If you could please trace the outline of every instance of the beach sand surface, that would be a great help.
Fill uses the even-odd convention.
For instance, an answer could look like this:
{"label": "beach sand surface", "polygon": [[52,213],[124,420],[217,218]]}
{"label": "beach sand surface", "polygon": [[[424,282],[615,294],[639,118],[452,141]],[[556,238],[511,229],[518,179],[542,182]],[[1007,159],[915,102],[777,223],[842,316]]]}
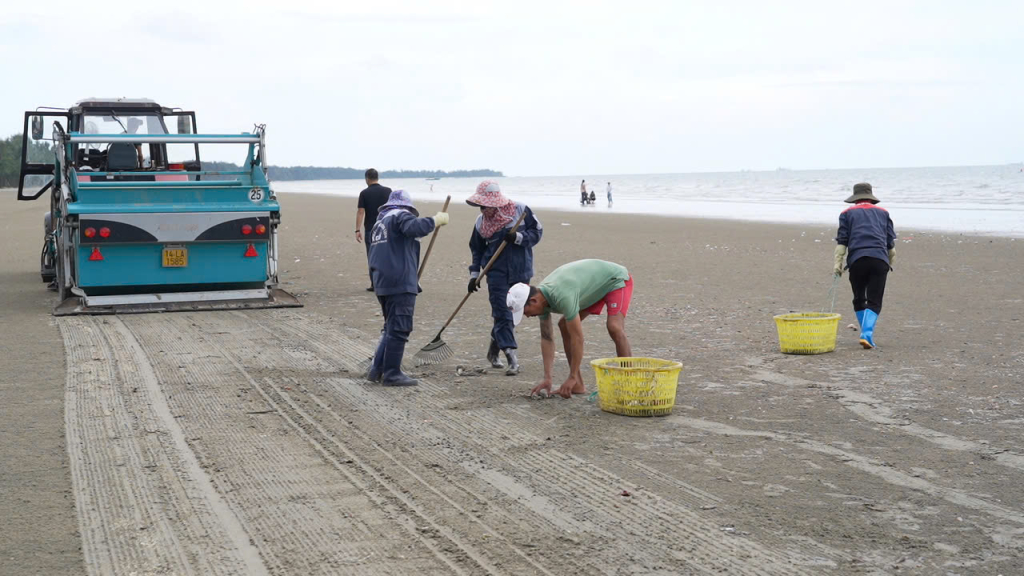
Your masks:
{"label": "beach sand surface", "polygon": [[[527,392],[542,375],[537,322],[528,318],[518,330],[522,373],[512,378],[484,367],[491,318],[484,289],[472,297],[443,336],[456,355],[441,364],[409,370],[423,381],[417,389],[386,389],[361,381],[359,370],[378,338],[382,317],[368,286],[363,246],[354,241],[355,199],[283,193],[281,286],[300,297],[304,309],[61,318],[48,315],[56,297],[37,279],[43,203],[17,203],[6,193],[0,203],[7,217],[0,260],[3,305],[0,460],[7,463],[0,475],[0,574],[144,573],[561,574],[1024,574],[1021,437],[1024,311],[1019,276],[1024,241],[901,231],[873,351],[859,348],[847,278],[839,281],[834,309],[842,315],[836,352],[815,356],[780,355],[773,314],[829,309],[834,227],[763,224],[616,214],[601,207],[589,212],[540,212],[545,237],[535,251],[537,281],[564,262],[595,257],[624,264],[636,280],[627,328],[634,354],[683,362],[674,411],[668,417],[631,418],[604,413],[588,395],[532,401]],[[465,294],[471,225],[478,211],[456,202],[429,258],[406,359],[432,338]],[[600,316],[585,320],[585,362],[615,355]],[[564,356],[558,354],[554,386],[568,376]],[[584,367],[588,392],[595,389],[593,370]],[[440,205],[423,204],[420,213],[431,216]]]}

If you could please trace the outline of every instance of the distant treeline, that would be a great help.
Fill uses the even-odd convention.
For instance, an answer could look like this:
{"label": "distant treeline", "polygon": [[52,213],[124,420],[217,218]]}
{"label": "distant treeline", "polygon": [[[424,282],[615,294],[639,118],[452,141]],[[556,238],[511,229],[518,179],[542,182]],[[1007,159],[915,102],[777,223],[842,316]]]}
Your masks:
{"label": "distant treeline", "polygon": [[[284,167],[270,165],[269,170],[269,178],[273,181],[306,180],[363,179],[365,171],[360,169],[340,167],[292,166]],[[503,177],[503,172],[487,169],[445,171],[437,170],[386,170],[380,172],[380,178],[424,178],[467,177]],[[204,170],[223,171],[241,170],[240,166],[226,162],[203,161],[202,166]]]}
{"label": "distant treeline", "polygon": [[[16,134],[4,139],[0,139],[0,188],[11,187],[17,187],[20,170],[22,151],[22,134]],[[29,160],[35,162],[47,162],[51,163],[55,160],[49,142],[30,142]]]}

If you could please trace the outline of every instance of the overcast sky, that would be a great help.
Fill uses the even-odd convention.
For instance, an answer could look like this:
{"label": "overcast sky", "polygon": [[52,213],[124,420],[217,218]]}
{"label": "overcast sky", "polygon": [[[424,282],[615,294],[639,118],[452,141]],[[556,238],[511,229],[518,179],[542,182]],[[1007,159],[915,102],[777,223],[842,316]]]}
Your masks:
{"label": "overcast sky", "polygon": [[736,170],[995,164],[1024,161],[1024,2],[622,2],[523,2],[320,2],[288,1],[209,2],[6,2],[0,13],[0,135],[21,132],[22,112],[38,106],[67,106],[88,96],[150,97],[165,105],[196,110],[200,132],[241,132],[266,122],[272,164],[424,169],[495,168],[509,175],[607,174]]}

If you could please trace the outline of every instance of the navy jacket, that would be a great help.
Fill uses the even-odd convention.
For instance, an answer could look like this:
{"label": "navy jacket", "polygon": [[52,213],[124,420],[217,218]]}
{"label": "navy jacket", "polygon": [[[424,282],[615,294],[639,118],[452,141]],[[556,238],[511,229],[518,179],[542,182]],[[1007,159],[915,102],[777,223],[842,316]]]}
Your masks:
{"label": "navy jacket", "polygon": [[858,203],[842,212],[839,218],[839,227],[837,237],[837,243],[848,247],[847,260],[847,268],[861,257],[873,257],[889,263],[888,250],[894,248],[896,236],[891,218],[885,209],[867,202]]}
{"label": "navy jacket", "polygon": [[418,294],[420,290],[417,280],[417,274],[420,258],[420,243],[418,239],[431,233],[435,227],[434,219],[428,217],[418,218],[406,210],[396,209],[386,212],[378,218],[372,229],[368,239],[370,243],[369,264],[376,295],[387,296],[404,293]]}
{"label": "navy jacket", "polygon": [[516,203],[516,213],[507,227],[494,233],[491,237],[485,238],[479,233],[483,217],[482,213],[477,219],[469,243],[472,259],[469,269],[472,277],[478,277],[482,269],[494,254],[506,234],[525,211],[526,216],[517,230],[517,244],[508,244],[488,274],[488,282],[511,282],[528,281],[534,275],[533,260],[533,246],[540,242],[543,232],[542,225],[530,208],[524,204]]}

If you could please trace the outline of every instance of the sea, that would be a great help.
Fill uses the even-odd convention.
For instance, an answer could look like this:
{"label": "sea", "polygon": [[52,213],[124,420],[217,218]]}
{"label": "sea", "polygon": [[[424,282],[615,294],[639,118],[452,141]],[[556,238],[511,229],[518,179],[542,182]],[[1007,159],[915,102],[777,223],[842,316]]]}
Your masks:
{"label": "sea", "polygon": [[[786,223],[835,225],[855,182],[870,182],[883,207],[889,210],[898,230],[917,230],[964,234],[1024,237],[1024,167],[1017,165],[955,167],[753,171],[710,173],[553,176],[547,177],[495,177],[505,195],[539,210],[585,211]],[[483,178],[407,179],[382,179],[382,185],[409,191],[415,201],[441,201],[449,194],[454,202],[464,202]],[[366,185],[362,180],[321,180],[313,181],[280,181],[273,184],[274,191],[336,195],[355,198]],[[579,203],[581,179],[596,193],[597,202],[584,208]],[[609,208],[605,189],[610,181],[614,202]]]}

